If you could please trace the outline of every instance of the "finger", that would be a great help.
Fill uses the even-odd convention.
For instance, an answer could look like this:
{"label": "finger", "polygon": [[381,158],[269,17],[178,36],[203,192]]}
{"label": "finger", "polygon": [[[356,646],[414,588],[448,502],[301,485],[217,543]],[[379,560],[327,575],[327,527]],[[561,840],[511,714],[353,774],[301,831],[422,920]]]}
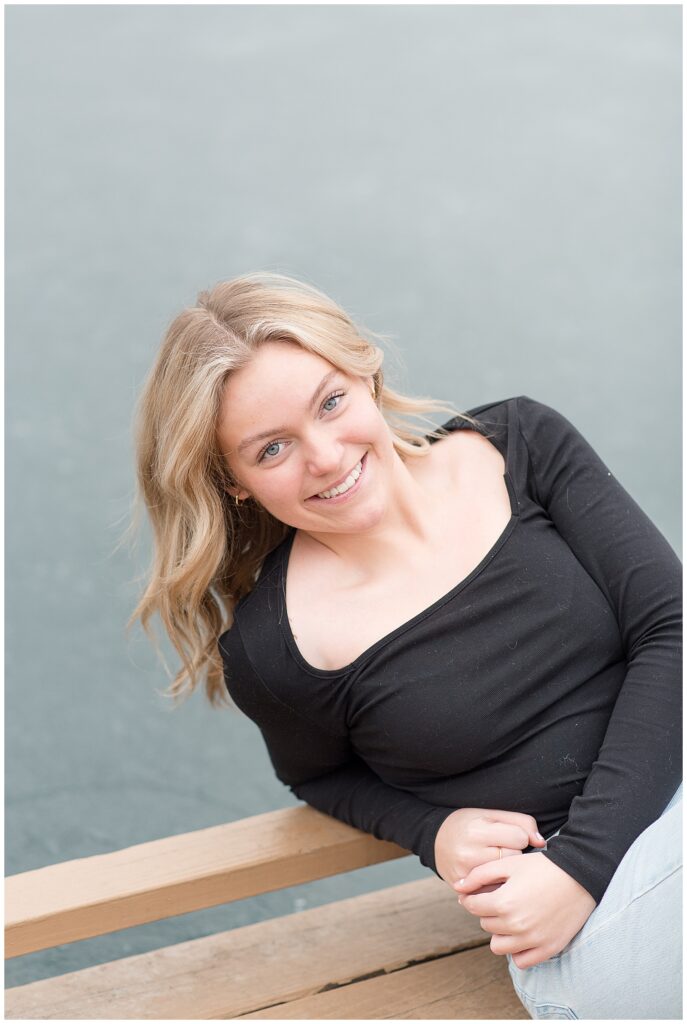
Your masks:
{"label": "finger", "polygon": [[452,885],[455,890],[462,893],[469,893],[483,886],[494,884],[495,882],[508,880],[514,869],[511,864],[512,858],[503,858],[486,862],[475,867],[463,878]]}
{"label": "finger", "polygon": [[498,916],[500,911],[499,905],[500,901],[495,897],[493,893],[482,893],[484,894],[463,895],[458,897],[460,904],[470,913],[475,916]]}
{"label": "finger", "polygon": [[480,917],[479,922],[480,925],[483,930],[491,934],[503,934],[504,923],[500,918],[496,917],[487,916],[485,917]]}
{"label": "finger", "polygon": [[484,816],[493,821],[497,821],[519,826],[528,834],[537,835],[538,824],[534,816],[518,812],[496,809],[484,809]]}
{"label": "finger", "polygon": [[529,941],[520,939],[513,935],[501,933],[497,931],[493,932],[490,944],[491,952],[497,955],[516,954],[526,955],[535,951],[529,947]]}
{"label": "finger", "polygon": [[506,847],[500,847],[501,852],[500,857],[503,858],[513,856],[523,856],[523,849],[513,849]]}
{"label": "finger", "polygon": [[489,856],[490,859],[501,859],[514,856],[523,856],[523,850],[519,849],[511,849],[507,847],[495,846],[485,846],[485,851]]}
{"label": "finger", "polygon": [[521,851],[530,844],[530,834],[520,826],[501,822],[490,822],[485,828],[485,837],[490,846],[499,847],[506,849]]}
{"label": "finger", "polygon": [[535,947],[520,952],[513,956],[513,961],[518,968],[524,969],[535,966],[546,961],[550,957],[547,953],[539,947]]}

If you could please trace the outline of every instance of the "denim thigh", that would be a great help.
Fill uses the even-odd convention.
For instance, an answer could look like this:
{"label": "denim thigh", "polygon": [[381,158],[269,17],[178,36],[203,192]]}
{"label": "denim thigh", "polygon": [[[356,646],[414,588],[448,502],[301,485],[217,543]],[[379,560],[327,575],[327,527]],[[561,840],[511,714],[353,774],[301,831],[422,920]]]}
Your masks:
{"label": "denim thigh", "polygon": [[529,968],[518,968],[508,953],[508,967],[516,993],[532,1019],[682,1019],[682,787],[681,783],[660,817],[639,835],[622,859],[602,899],[578,933],[559,954]]}

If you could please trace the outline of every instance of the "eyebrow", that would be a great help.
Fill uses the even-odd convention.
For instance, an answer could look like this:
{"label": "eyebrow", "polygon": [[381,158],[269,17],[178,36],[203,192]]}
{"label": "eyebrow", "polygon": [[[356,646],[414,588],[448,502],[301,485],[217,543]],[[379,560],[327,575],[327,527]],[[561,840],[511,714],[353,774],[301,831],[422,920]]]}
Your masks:
{"label": "eyebrow", "polygon": [[[275,428],[255,434],[243,440],[237,447],[237,452],[241,454],[254,444],[259,441],[274,435],[287,432],[289,427],[284,426],[280,426]],[[308,411],[312,411],[321,392],[331,380],[334,377],[339,373],[338,369],[334,369],[324,376],[313,394],[308,405]]]}

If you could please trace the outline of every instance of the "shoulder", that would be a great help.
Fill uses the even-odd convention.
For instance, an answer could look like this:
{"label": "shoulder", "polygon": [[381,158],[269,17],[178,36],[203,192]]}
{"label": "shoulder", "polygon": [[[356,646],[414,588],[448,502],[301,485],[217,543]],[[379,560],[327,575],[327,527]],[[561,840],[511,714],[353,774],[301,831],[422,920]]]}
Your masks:
{"label": "shoulder", "polygon": [[257,659],[254,640],[249,637],[254,624],[252,616],[235,616],[231,627],[219,636],[217,643],[223,665],[224,682],[230,697],[238,708],[259,725],[270,718],[275,711],[283,707],[283,703],[279,700],[266,683],[263,674],[265,666],[261,661],[259,651]]}
{"label": "shoulder", "polygon": [[448,433],[434,447],[436,455],[453,463],[457,459],[469,460],[476,459],[479,463],[491,462],[495,465],[502,465],[507,445],[509,432],[515,422],[517,429],[517,413],[513,411],[518,398],[508,398],[482,404],[465,411],[464,416],[470,418],[454,417],[440,427]]}
{"label": "shoulder", "polygon": [[452,435],[475,434],[494,440],[497,446],[506,439],[510,428],[515,422],[517,426],[517,404],[520,399],[516,397],[511,397],[481,404],[466,410],[463,415],[467,418],[456,417],[443,424],[441,429],[449,431]]}
{"label": "shoulder", "polygon": [[523,432],[545,432],[550,437],[561,431],[575,429],[565,415],[551,405],[527,395],[519,395],[468,410],[467,414],[473,417],[485,428],[495,430],[495,436],[505,436],[512,430]]}
{"label": "shoulder", "polygon": [[513,410],[514,399],[503,399],[466,410],[465,415],[471,419],[456,417],[441,426],[448,432],[438,443],[432,445],[431,461],[428,465],[429,478],[438,481],[441,488],[449,487],[460,503],[467,494],[480,495],[485,502],[490,494],[496,494],[501,498],[510,431],[517,430],[517,415]]}
{"label": "shoulder", "polygon": [[273,607],[275,591],[279,589],[283,560],[291,539],[291,533],[286,538],[270,551],[264,558],[252,589],[238,600],[233,611],[234,620],[247,624],[253,619]]}
{"label": "shoulder", "polygon": [[457,417],[442,426],[450,433],[437,447],[450,466],[462,459],[464,467],[471,464],[488,469],[490,463],[496,467],[501,459],[505,459],[507,452],[521,445],[529,457],[543,452],[556,452],[580,436],[579,432],[565,416],[551,405],[527,395],[519,395],[479,405],[466,411],[466,415],[475,421],[475,425],[464,419]]}
{"label": "shoulder", "polygon": [[483,405],[467,411],[467,415],[477,419],[481,424],[510,425],[517,426],[520,421],[541,417],[563,418],[555,408],[544,402],[526,395],[519,395]]}
{"label": "shoulder", "polygon": [[523,395],[515,399],[517,410],[518,426],[521,433],[528,445],[552,447],[556,447],[559,441],[569,441],[573,438],[580,438],[579,431],[565,414],[553,406],[545,402]]}
{"label": "shoulder", "polygon": [[282,560],[289,537],[270,552],[265,558],[253,588],[237,602],[233,609],[233,622],[230,628],[219,636],[217,642],[219,651],[225,664],[241,664],[243,668],[249,669],[256,652],[272,645],[273,634],[267,629],[274,621],[279,605]]}
{"label": "shoulder", "polygon": [[[528,395],[523,394],[484,404],[467,410],[465,414],[485,423],[496,423],[507,422],[511,417],[514,411],[520,416],[544,414],[560,415],[554,407],[540,400],[533,398]],[[449,421],[453,423],[457,421]]]}

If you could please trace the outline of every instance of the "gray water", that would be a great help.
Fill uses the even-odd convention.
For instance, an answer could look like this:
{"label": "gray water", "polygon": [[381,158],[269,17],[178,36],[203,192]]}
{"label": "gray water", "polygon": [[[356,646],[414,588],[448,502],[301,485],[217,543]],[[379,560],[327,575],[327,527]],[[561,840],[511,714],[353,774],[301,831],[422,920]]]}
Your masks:
{"label": "gray water", "polygon": [[[374,330],[392,334],[402,359],[392,361],[391,383],[405,391],[444,398],[462,409],[524,393],[555,407],[573,421],[678,551],[680,542],[681,138],[681,7],[674,6],[6,6],[6,875],[296,805],[296,799],[275,779],[258,729],[238,713],[211,711],[200,692],[174,714],[158,694],[169,681],[140,632],[124,633],[148,556],[147,535],[138,554],[118,546],[134,491],[130,420],[135,397],[168,322],[203,288],[248,270],[275,270],[313,281]],[[26,982],[427,875],[413,856],[342,876],[20,958],[8,964],[7,985]]]}

